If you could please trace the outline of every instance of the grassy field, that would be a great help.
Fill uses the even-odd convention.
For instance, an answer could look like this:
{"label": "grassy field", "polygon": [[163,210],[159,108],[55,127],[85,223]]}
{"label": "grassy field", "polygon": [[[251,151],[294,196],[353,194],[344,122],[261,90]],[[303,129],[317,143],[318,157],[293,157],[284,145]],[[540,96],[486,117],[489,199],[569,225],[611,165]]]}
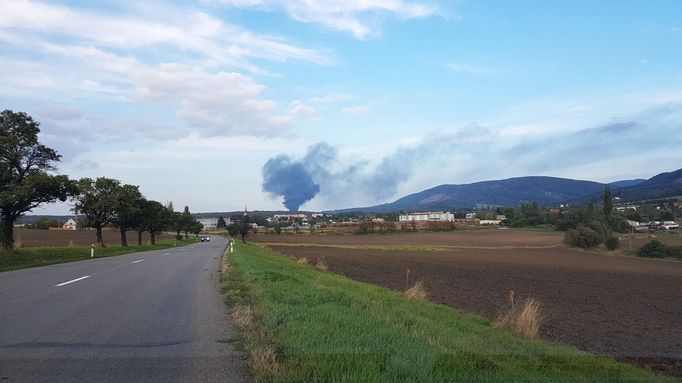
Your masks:
{"label": "grassy field", "polygon": [[[90,258],[90,246],[73,246],[71,247],[28,247],[16,249],[13,253],[7,254],[0,254],[0,272],[19,269],[82,260]],[[181,240],[169,239],[157,240],[155,245],[145,244],[141,246],[134,244],[124,247],[117,245],[110,245],[104,248],[95,247],[95,256],[99,258],[138,252],[169,248],[175,245],[180,246],[198,242],[196,237],[190,236],[190,238]]]}
{"label": "grassy field", "polygon": [[405,298],[403,294],[376,286],[353,281],[338,275],[318,270],[313,266],[298,264],[293,260],[254,245],[237,243],[235,252],[227,258],[224,292],[241,336],[238,341],[248,354],[254,376],[260,381],[288,382],[428,382],[477,381],[488,382],[587,381],[668,381],[663,378],[607,358],[597,357],[570,347],[543,341],[531,341],[491,327],[490,321],[477,316],[465,314],[446,306]]}

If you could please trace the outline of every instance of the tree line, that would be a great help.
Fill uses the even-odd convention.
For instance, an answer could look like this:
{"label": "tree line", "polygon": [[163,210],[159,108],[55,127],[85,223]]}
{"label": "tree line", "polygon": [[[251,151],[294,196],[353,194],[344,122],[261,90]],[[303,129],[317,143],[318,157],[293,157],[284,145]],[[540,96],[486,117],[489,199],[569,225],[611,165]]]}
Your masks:
{"label": "tree line", "polygon": [[172,229],[178,237],[184,232],[186,238],[189,233],[197,234],[204,228],[191,214],[187,205],[183,212],[175,212],[171,203],[166,206],[156,201],[146,199],[139,190],[139,186],[124,184],[117,180],[105,177],[71,180],[68,176],[50,174],[56,170],[56,165],[62,158],[55,150],[40,143],[38,139],[39,123],[26,113],[6,110],[0,113],[0,240],[3,250],[12,250],[14,245],[13,230],[15,221],[24,214],[45,203],[70,200],[74,202],[73,212],[83,217],[80,225],[96,229],[96,242],[103,247],[102,228],[109,226],[119,228],[122,246],[128,246],[126,231],[131,230],[137,231],[137,243],[142,244],[142,234],[149,231],[152,245],[158,233],[163,230]]}

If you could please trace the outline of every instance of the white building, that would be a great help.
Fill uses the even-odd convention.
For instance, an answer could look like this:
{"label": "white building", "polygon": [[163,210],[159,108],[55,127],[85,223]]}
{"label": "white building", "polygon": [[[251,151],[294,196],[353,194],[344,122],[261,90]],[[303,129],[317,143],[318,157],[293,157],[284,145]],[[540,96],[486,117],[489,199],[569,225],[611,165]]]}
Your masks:
{"label": "white building", "polygon": [[77,222],[73,219],[69,219],[69,220],[65,222],[62,226],[62,229],[65,230],[76,230],[77,228]]}
{"label": "white building", "polygon": [[200,218],[196,220],[201,223],[206,231],[208,229],[213,229],[217,228],[218,218],[216,217],[209,217],[205,218]]}
{"label": "white building", "polygon": [[417,221],[454,221],[454,214],[447,212],[414,212],[416,213],[405,214],[399,216],[399,222]]}
{"label": "white building", "polygon": [[480,220],[479,223],[481,225],[499,225],[501,222],[501,220]]}

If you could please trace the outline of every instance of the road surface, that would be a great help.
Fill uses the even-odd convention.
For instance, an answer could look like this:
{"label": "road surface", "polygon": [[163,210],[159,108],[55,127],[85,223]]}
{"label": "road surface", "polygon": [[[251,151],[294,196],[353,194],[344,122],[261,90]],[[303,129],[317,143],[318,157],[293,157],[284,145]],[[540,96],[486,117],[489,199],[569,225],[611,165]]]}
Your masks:
{"label": "road surface", "polygon": [[237,352],[231,342],[235,336],[219,291],[219,258],[226,244],[225,238],[213,236],[211,243],[199,243],[181,247],[0,273],[0,382],[241,382],[249,380],[241,352]]}

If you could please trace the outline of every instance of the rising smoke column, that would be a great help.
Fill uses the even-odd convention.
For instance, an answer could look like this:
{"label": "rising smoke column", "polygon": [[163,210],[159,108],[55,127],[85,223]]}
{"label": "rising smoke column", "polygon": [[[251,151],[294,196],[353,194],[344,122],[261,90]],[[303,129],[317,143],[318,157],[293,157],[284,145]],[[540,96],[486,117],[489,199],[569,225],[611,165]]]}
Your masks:
{"label": "rising smoke column", "polygon": [[284,206],[291,211],[297,211],[302,204],[312,199],[320,190],[319,185],[314,182],[312,177],[301,161],[295,161],[285,155],[279,155],[268,160],[263,167],[262,171],[263,177],[263,181],[262,185],[263,191],[279,196],[280,195],[284,197]]}
{"label": "rising smoke column", "polygon": [[389,196],[395,194],[398,183],[407,179],[414,169],[412,161],[405,161],[406,157],[411,159],[413,150],[402,150],[383,158],[375,167],[368,167],[368,163],[360,159],[341,159],[336,148],[324,142],[319,142],[308,147],[304,156],[300,159],[284,155],[279,155],[268,160],[262,170],[263,178],[262,189],[275,196],[283,196],[285,206],[290,210],[295,211],[304,203],[321,194],[323,198],[337,204],[359,197],[368,202],[382,201]]}

